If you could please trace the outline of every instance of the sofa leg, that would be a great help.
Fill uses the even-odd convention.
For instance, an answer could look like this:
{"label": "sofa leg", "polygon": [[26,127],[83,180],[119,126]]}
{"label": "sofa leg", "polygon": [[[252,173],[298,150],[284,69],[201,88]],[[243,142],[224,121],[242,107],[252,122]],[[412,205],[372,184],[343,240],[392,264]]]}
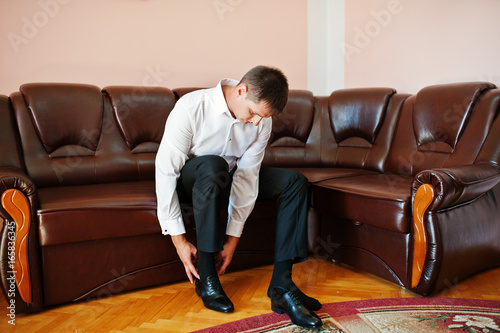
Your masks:
{"label": "sofa leg", "polygon": [[31,217],[30,207],[27,199],[21,191],[14,189],[8,189],[3,194],[1,198],[2,205],[6,212],[11,216],[15,223],[15,230],[14,225],[8,226],[9,232],[15,232],[13,244],[9,244],[9,266],[14,275],[19,294],[24,302],[28,303],[32,303],[31,283],[28,254],[28,239]]}
{"label": "sofa leg", "polygon": [[432,186],[428,184],[425,184],[420,186],[416,192],[413,203],[413,220],[414,238],[413,261],[411,286],[414,288],[418,285],[422,274],[423,268],[425,262],[427,242],[426,233],[424,223],[424,216],[425,212],[434,198],[434,190]]}

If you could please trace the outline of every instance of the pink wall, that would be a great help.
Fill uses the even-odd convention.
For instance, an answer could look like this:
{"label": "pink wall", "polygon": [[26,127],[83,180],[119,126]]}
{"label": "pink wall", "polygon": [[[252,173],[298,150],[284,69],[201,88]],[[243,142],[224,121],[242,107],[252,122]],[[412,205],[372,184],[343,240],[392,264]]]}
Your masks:
{"label": "pink wall", "polygon": [[0,0],[0,49],[0,93],[7,94],[17,90],[21,83],[47,81],[90,83],[101,87],[114,84],[137,85],[160,85],[172,88],[184,86],[213,86],[223,77],[240,78],[250,68],[259,64],[271,65],[281,68],[288,77],[292,88],[307,89],[307,0],[68,0],[28,0],[16,1]]}
{"label": "pink wall", "polygon": [[[102,86],[114,84],[139,85],[160,85],[172,88],[184,86],[212,86],[222,77],[239,78],[251,67],[260,63],[280,67],[287,74],[292,88],[305,89],[324,85],[325,78],[320,75],[307,81],[313,69],[306,61],[325,51],[326,76],[343,76],[345,87],[390,86],[402,92],[415,92],[427,85],[448,82],[485,80],[500,85],[500,45],[498,41],[500,4],[498,0],[212,0],[28,0],[16,1],[0,0],[0,93],[7,94],[17,90],[21,83],[40,81],[79,82]],[[308,43],[308,31],[315,22],[325,20],[327,28],[344,17],[344,13],[336,9],[339,2],[345,2],[345,45],[335,37],[335,31],[327,31],[314,48]],[[308,19],[308,4],[319,3],[326,8],[332,7],[335,15],[320,13]],[[343,49],[346,56],[334,56]]]}
{"label": "pink wall", "polygon": [[391,86],[399,91],[412,93],[427,85],[450,82],[471,81],[490,81],[500,86],[500,44],[499,40],[500,24],[500,0],[417,0],[346,0],[345,59],[345,87],[376,86]]}

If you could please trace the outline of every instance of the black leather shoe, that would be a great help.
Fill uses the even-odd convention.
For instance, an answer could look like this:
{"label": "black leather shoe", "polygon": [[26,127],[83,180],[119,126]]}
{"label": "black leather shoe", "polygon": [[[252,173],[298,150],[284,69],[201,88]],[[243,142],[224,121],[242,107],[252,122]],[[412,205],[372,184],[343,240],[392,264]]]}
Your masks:
{"label": "black leather shoe", "polygon": [[322,307],[322,305],[318,300],[308,296],[304,294],[301,290],[296,287],[293,289],[289,289],[294,291],[299,297],[304,306],[306,306],[309,310],[314,311],[319,311]]}
{"label": "black leather shoe", "polygon": [[288,291],[282,288],[273,288],[271,295],[271,309],[278,314],[287,313],[293,323],[296,325],[309,328],[318,328],[322,326],[322,321],[315,313],[304,306],[297,295],[292,291]]}
{"label": "black leather shoe", "polygon": [[[316,299],[308,296],[303,293],[299,288],[295,286],[295,287],[291,289],[286,289],[289,290],[293,290],[295,294],[299,297],[303,305],[312,311],[318,311],[322,308],[322,304]],[[273,287],[269,286],[267,294],[270,299]]]}
{"label": "black leather shoe", "polygon": [[208,276],[205,281],[196,280],[195,285],[195,290],[197,295],[201,297],[204,304],[207,308],[220,312],[228,313],[234,311],[234,306],[223,290],[218,277],[216,276]]}

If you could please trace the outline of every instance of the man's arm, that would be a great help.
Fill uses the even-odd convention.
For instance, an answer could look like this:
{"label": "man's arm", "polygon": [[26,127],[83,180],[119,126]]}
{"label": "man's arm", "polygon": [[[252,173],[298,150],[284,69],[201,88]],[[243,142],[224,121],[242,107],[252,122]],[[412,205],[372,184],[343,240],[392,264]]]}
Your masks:
{"label": "man's arm", "polygon": [[231,189],[230,202],[228,209],[229,217],[226,233],[228,238],[224,245],[223,251],[220,252],[217,261],[218,275],[223,274],[231,261],[243,229],[244,224],[253,209],[258,193],[258,177],[262,161],[264,157],[266,147],[271,133],[272,125],[271,118],[263,124],[263,126],[258,138],[237,161],[238,167],[234,175]]}
{"label": "man's arm", "polygon": [[165,130],[157,155],[156,162],[156,183],[157,205],[158,218],[162,229],[162,233],[166,235],[170,234],[178,255],[184,265],[186,273],[191,283],[193,283],[193,277],[200,278],[193,262],[197,257],[197,250],[195,246],[187,241],[184,235],[185,229],[179,202],[176,191],[177,181],[180,171],[186,162],[191,143],[192,133],[191,124],[187,113],[180,103],[178,103],[167,119]]}
{"label": "man's arm", "polygon": [[258,184],[260,168],[264,157],[266,147],[270,138],[272,127],[272,122],[270,118],[266,118],[261,121],[262,127],[257,139],[251,144],[247,150],[237,161],[237,168],[233,176],[228,211],[229,218],[226,233],[229,236],[240,237],[246,220],[252,211],[258,195]]}
{"label": "man's arm", "polygon": [[176,191],[177,181],[180,175],[181,170],[188,158],[187,156],[190,148],[193,132],[188,112],[181,102],[178,102],[167,119],[164,133],[157,154],[155,164],[155,172],[157,203],[157,210],[159,222],[161,226],[163,234],[177,235],[185,233],[185,229],[179,202]]}

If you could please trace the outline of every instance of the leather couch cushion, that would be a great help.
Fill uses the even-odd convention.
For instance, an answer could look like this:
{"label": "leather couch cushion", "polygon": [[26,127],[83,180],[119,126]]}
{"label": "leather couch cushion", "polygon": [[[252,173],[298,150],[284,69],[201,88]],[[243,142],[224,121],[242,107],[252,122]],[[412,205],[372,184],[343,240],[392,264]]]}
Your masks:
{"label": "leather couch cushion", "polygon": [[101,91],[98,87],[90,85],[60,84],[47,85],[42,83],[24,84],[19,88],[23,95],[36,131],[47,153],[52,157],[68,155],[68,148],[78,151],[79,155],[89,156],[93,155],[97,148],[99,136],[94,134],[101,132],[103,117],[103,101]]}
{"label": "leather couch cushion", "polygon": [[[488,83],[475,82],[432,86],[424,88],[415,95],[407,99],[403,106],[387,161],[386,171],[408,176],[414,176],[423,170],[475,163],[477,155],[487,133],[498,103],[494,95],[488,92],[495,86]],[[490,97],[485,99],[485,95]]]}
{"label": "leather couch cushion", "polygon": [[413,126],[419,151],[431,151],[447,153],[449,154],[455,150],[457,143],[469,119],[473,109],[479,97],[485,90],[494,88],[494,85],[487,83],[469,83],[467,84],[455,84],[452,89],[449,85],[440,85],[427,87],[418,92],[416,96],[413,112]]}
{"label": "leather couch cushion", "polygon": [[366,169],[382,172],[388,152],[388,145],[391,140],[401,104],[407,96],[399,95],[394,99],[395,92],[393,88],[358,88],[335,91],[328,98],[328,105],[323,113],[325,113],[321,120],[321,166]]}
{"label": "leather couch cushion", "polygon": [[351,138],[359,138],[361,147],[364,144],[370,146],[374,144],[383,122],[390,97],[395,91],[389,88],[366,88],[362,89],[352,89],[337,91],[331,94],[329,101],[330,124],[336,139],[339,144]]}
{"label": "leather couch cushion", "polygon": [[377,174],[376,172],[367,170],[351,168],[302,168],[290,168],[297,171],[304,175],[308,179],[309,183],[316,183],[327,180],[336,178],[349,177],[361,175],[373,175]]}
{"label": "leather couch cushion", "polygon": [[389,230],[402,233],[410,232],[411,210],[411,177],[404,177],[396,175],[382,174],[375,175],[365,175],[332,179],[313,184],[313,204],[316,209],[323,210],[343,219]]}
{"label": "leather couch cushion", "polygon": [[156,214],[156,199],[154,181],[138,181],[136,182],[128,182],[44,188],[38,190],[40,206],[37,212],[39,220],[40,242],[41,246],[53,245],[109,238],[116,238],[157,233],[161,233]]}
{"label": "leather couch cushion", "polygon": [[312,93],[308,91],[298,90],[290,90],[288,100],[285,109],[280,114],[273,117],[273,125],[272,134],[270,140],[271,145],[280,138],[285,137],[293,138],[305,144],[309,136],[312,126],[314,111],[314,97]]}
{"label": "leather couch cushion", "polygon": [[302,90],[290,90],[288,100],[285,108],[279,115],[273,116],[273,125],[272,132],[263,162],[263,165],[279,167],[307,166],[320,165],[320,137],[319,128],[314,123],[316,113],[314,96],[310,91]]}
{"label": "leather couch cushion", "polygon": [[165,125],[168,115],[173,108],[175,98],[173,92],[169,89],[161,87],[142,87],[120,86],[110,86],[102,89],[109,97],[117,124],[124,140],[132,153],[136,153],[149,152],[156,153],[163,135]]}
{"label": "leather couch cushion", "polygon": [[156,87],[133,87],[115,86],[107,87],[104,95],[98,87],[82,84],[34,83],[22,85],[20,92],[11,94],[12,106],[19,130],[19,135],[27,173],[38,188],[49,187],[85,185],[100,183],[149,180],[154,179],[154,169],[155,155],[162,137],[166,120],[174,104],[175,98],[171,89]]}

